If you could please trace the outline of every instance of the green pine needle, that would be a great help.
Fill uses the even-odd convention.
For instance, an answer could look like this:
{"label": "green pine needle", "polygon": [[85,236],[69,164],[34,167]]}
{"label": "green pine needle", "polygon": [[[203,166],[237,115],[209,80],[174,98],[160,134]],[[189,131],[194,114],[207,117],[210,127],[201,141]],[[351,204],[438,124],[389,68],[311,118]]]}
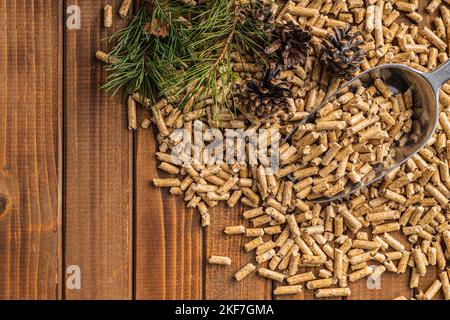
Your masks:
{"label": "green pine needle", "polygon": [[[116,59],[114,63],[108,66],[108,81],[105,88],[115,94],[122,90],[127,94],[139,92],[154,101],[163,96],[178,102],[180,108],[191,105],[207,94],[213,99],[212,112],[216,113],[227,101],[225,94],[237,77],[232,70],[231,53],[237,46],[252,54],[261,56],[265,47],[271,39],[271,35],[264,31],[264,23],[258,20],[254,15],[255,6],[260,6],[258,2],[247,5],[236,5],[235,0],[211,0],[204,5],[189,6],[175,0],[153,0],[151,13],[145,4],[128,26],[115,35],[117,43],[110,55]],[[168,37],[160,38],[147,34],[142,30],[145,24],[156,20],[166,24],[169,31]]]}

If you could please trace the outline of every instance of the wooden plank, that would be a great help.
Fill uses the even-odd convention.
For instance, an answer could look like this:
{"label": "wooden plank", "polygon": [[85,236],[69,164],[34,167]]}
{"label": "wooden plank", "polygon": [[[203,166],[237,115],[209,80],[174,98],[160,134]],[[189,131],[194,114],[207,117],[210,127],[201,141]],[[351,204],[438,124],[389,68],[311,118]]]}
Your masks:
{"label": "wooden plank", "polygon": [[[100,88],[106,81],[102,64],[95,60],[95,50],[109,51],[105,39],[115,31],[126,25],[127,21],[119,18],[118,13],[121,0],[110,1],[68,0],[66,6],[79,5],[81,16],[81,30],[66,30],[66,119],[66,139],[65,158],[66,162],[65,235],[65,258],[66,266],[75,265],[80,267],[81,275],[81,290],[70,290],[66,288],[65,295],[67,299],[128,299],[132,297],[133,174],[133,146],[132,135],[127,129],[126,106],[120,97],[112,98]],[[104,4],[111,4],[114,9],[114,27],[108,30],[103,27],[102,13]]]}
{"label": "wooden plank", "polygon": [[14,1],[0,0],[0,105],[0,289],[0,299],[57,299],[61,297],[61,182],[62,172],[61,168],[62,88],[62,4],[58,1],[38,1],[26,0]]}
{"label": "wooden plank", "polygon": [[222,255],[230,257],[232,261],[232,265],[227,267],[207,264],[205,271],[205,299],[271,299],[272,295],[272,281],[267,280],[257,275],[256,271],[238,283],[234,279],[234,274],[249,262],[258,267],[254,257],[254,252],[250,253],[246,253],[243,247],[244,243],[251,240],[240,235],[226,236],[223,231],[227,226],[243,224],[242,213],[244,209],[239,204],[234,208],[229,208],[222,205],[210,210],[211,224],[205,231],[205,243],[206,247],[205,260],[212,255]]}
{"label": "wooden plank", "polygon": [[[187,209],[182,197],[170,195],[167,190],[157,189],[151,185],[151,179],[159,177],[168,177],[164,173],[158,172],[155,154],[157,150],[156,139],[156,130],[146,129],[139,129],[137,133],[136,146],[136,299],[201,299],[203,294],[202,289],[203,280],[202,273],[202,259],[203,253],[202,236],[199,215],[191,209]],[[145,111],[139,110],[138,119],[144,119]]]}
{"label": "wooden plank", "polygon": [[[204,264],[202,264],[204,248],[203,241],[203,231],[201,227],[199,215],[191,209],[187,209],[182,197],[170,195],[168,190],[154,188],[151,183],[153,178],[170,176],[157,170],[158,162],[154,153],[158,151],[158,145],[156,141],[157,132],[156,128],[144,129],[138,128],[135,141],[136,189],[136,239],[135,244],[136,260],[135,277],[136,281],[135,294],[136,299],[202,299],[203,295]],[[147,110],[138,109],[138,124],[145,118],[151,118]],[[135,0],[135,10],[139,9],[142,4],[142,0]]]}

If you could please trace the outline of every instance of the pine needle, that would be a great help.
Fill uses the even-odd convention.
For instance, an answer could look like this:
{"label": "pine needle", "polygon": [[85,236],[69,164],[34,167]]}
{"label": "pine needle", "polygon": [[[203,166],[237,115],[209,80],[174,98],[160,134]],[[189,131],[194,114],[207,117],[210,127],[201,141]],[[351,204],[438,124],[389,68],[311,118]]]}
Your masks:
{"label": "pine needle", "polygon": [[[214,114],[226,104],[227,95],[237,76],[232,70],[231,52],[239,47],[255,55],[261,55],[265,46],[271,41],[271,34],[265,32],[264,23],[254,16],[255,6],[262,6],[257,2],[246,5],[239,5],[233,0],[212,0],[205,4],[192,7],[177,1],[153,0],[151,11],[145,4],[128,26],[113,37],[117,39],[117,44],[110,54],[116,61],[107,67],[109,74],[105,88],[116,94],[122,90],[127,94],[135,92],[139,92],[153,100],[163,96],[178,103],[180,108],[190,107],[198,100],[208,97],[213,101],[212,109]],[[170,33],[166,37],[158,37],[144,33],[144,25],[156,20],[166,24]]]}

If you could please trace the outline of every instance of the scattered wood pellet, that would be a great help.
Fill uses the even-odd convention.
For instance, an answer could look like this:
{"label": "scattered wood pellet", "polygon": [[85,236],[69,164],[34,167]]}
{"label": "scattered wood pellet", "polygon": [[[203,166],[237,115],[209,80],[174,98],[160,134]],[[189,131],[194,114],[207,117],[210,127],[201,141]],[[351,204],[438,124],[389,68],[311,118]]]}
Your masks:
{"label": "scattered wood pellet", "polygon": [[289,286],[280,286],[276,287],[274,291],[273,290],[274,295],[288,295],[300,293],[302,292],[302,286],[300,285],[291,285]]}
{"label": "scattered wood pellet", "polygon": [[137,116],[136,103],[132,96],[129,96],[128,99],[128,129],[131,130],[136,130],[137,128]]}
{"label": "scattered wood pellet", "polygon": [[441,288],[442,284],[438,279],[436,279],[427,290],[424,294],[423,299],[424,300],[432,300],[433,298],[437,293],[440,288]]}
{"label": "scattered wood pellet", "polygon": [[112,6],[108,5],[105,5],[104,10],[104,19],[103,17],[104,22],[104,26],[105,28],[109,28],[112,27],[113,21],[113,13]]}
{"label": "scattered wood pellet", "polygon": [[351,293],[351,289],[349,288],[329,288],[327,289],[319,289],[315,292],[315,296],[318,298],[337,297],[345,297],[350,295]]}
{"label": "scattered wood pellet", "polygon": [[284,280],[285,276],[284,274],[277,272],[264,268],[259,268],[258,270],[258,274],[262,276],[276,281],[281,282]]}
{"label": "scattered wood pellet", "polygon": [[181,182],[179,179],[169,178],[166,179],[153,179],[153,183],[155,187],[179,187],[181,183]]}
{"label": "scattered wood pellet", "polygon": [[230,235],[245,234],[246,230],[245,226],[241,225],[237,225],[239,226],[227,226],[224,231],[225,234]]}
{"label": "scattered wood pellet", "polygon": [[117,59],[113,57],[106,53],[102,51],[97,51],[96,54],[96,58],[101,61],[106,62],[104,63],[110,64],[114,63],[116,60]]}
{"label": "scattered wood pellet", "polygon": [[227,265],[231,265],[231,260],[229,257],[223,256],[216,256],[212,255],[208,260],[208,261],[210,264]]}
{"label": "scattered wood pellet", "polygon": [[142,120],[141,125],[142,128],[145,129],[149,128],[149,127],[151,123],[150,119],[146,118]]}
{"label": "scattered wood pellet", "polygon": [[120,7],[119,12],[119,14],[121,18],[125,18],[127,16],[132,4],[132,0],[123,0]]}
{"label": "scattered wood pellet", "polygon": [[234,275],[236,281],[240,281],[246,277],[251,273],[256,270],[256,267],[251,263],[249,263],[246,265]]}

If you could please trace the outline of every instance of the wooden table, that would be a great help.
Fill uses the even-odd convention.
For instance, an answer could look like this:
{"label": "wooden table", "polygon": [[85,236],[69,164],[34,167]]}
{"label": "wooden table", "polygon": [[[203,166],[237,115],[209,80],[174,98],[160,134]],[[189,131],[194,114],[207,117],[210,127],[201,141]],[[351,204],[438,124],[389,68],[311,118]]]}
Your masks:
{"label": "wooden table", "polygon": [[[223,226],[240,223],[241,208],[213,210],[211,227],[201,229],[198,213],[186,209],[182,199],[151,187],[150,180],[161,174],[156,170],[154,132],[141,129],[134,133],[127,130],[125,103],[119,98],[112,98],[99,87],[105,82],[105,72],[94,56],[96,49],[108,51],[107,37],[127,23],[116,15],[121,0],[69,0],[62,1],[38,0],[0,1],[0,299],[271,299],[273,283],[252,275],[240,283],[232,282],[232,275],[242,266],[253,259],[242,250],[243,237],[223,237]],[[352,286],[354,299],[392,298],[399,295],[412,296],[407,275],[402,276],[384,275],[380,289],[368,290],[364,281]],[[234,263],[229,267],[209,266],[204,259],[211,254],[229,255]],[[102,27],[102,7],[109,3],[115,8],[114,28],[107,30]],[[73,15],[74,5],[81,9],[81,29],[66,29],[66,18]],[[81,288],[65,287],[66,279],[70,280],[74,265],[80,268]],[[12,204],[12,210],[1,212],[5,199]],[[293,297],[299,299],[312,298],[312,292]],[[430,274],[422,286],[426,287],[435,277]],[[145,112],[140,110],[139,119],[143,118]]]}

